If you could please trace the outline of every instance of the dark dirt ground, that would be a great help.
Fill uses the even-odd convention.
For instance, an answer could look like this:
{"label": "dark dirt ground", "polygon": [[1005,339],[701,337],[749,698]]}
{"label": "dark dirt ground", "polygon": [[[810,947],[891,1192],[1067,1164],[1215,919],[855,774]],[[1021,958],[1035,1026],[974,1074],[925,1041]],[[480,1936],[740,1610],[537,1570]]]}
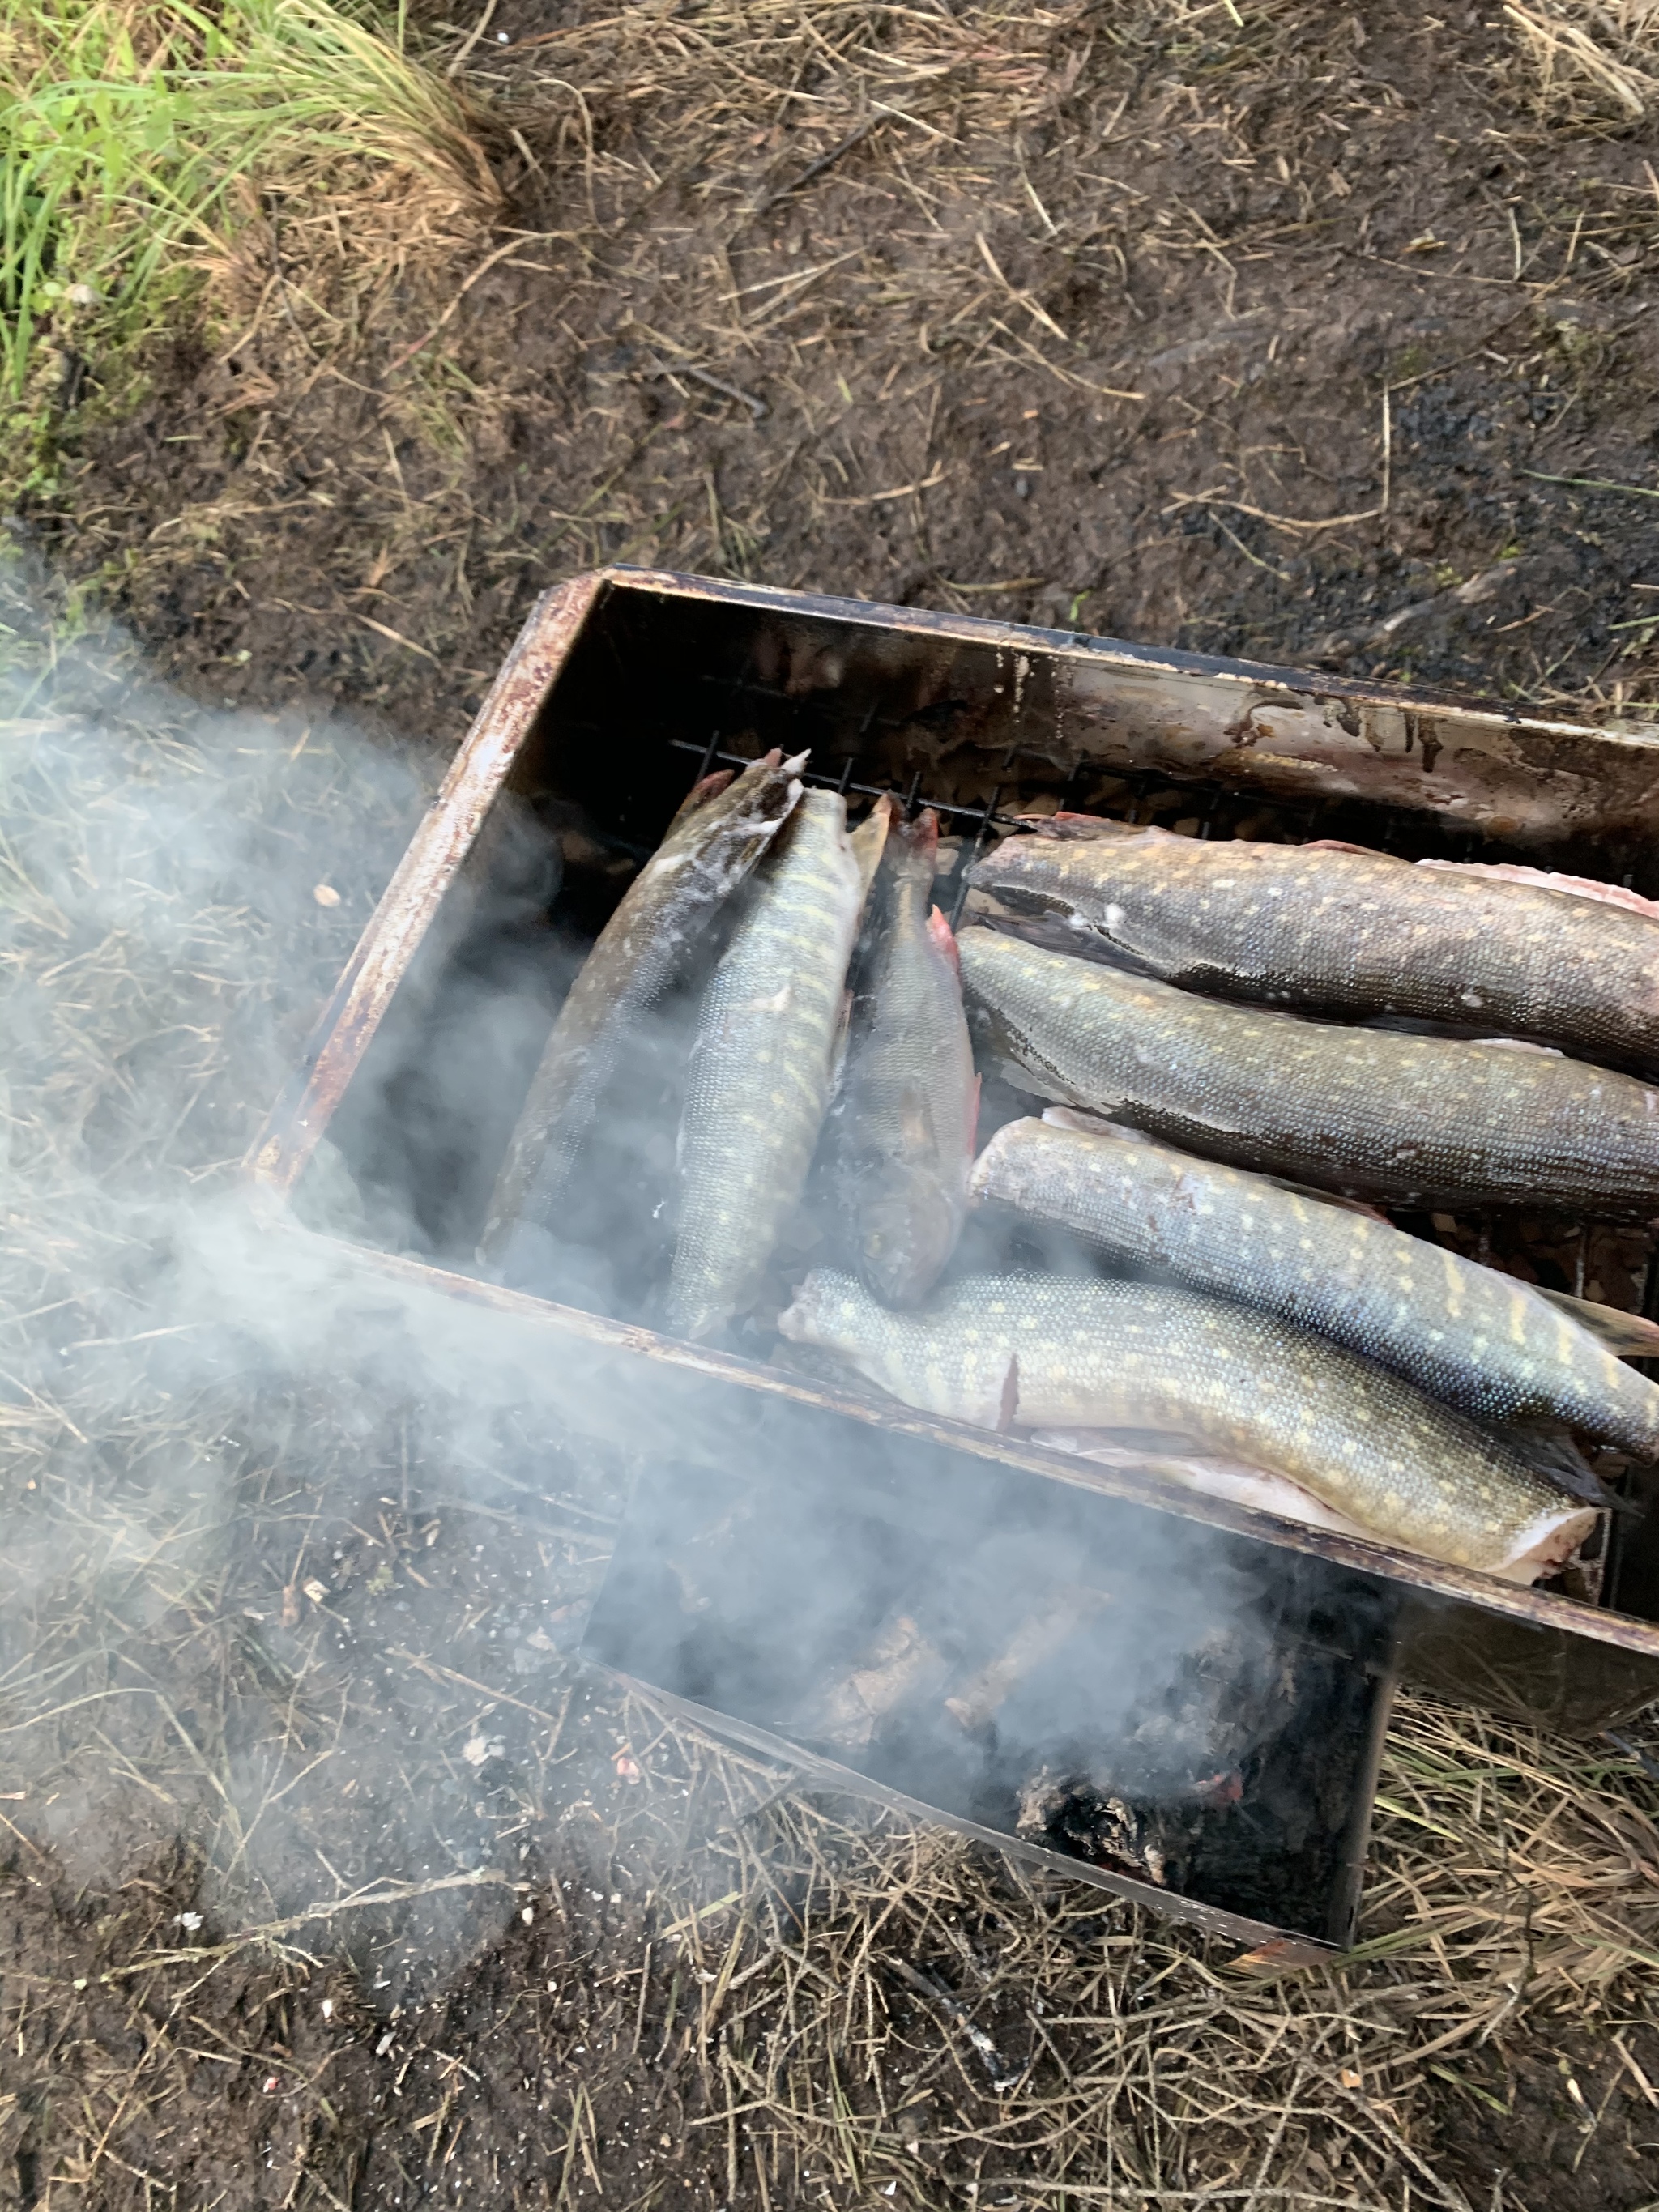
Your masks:
{"label": "dark dirt ground", "polygon": [[[507,231],[368,293],[310,231],[256,222],[216,288],[213,326],[159,348],[137,406],[107,390],[59,427],[60,483],[22,519],[58,579],[118,613],[167,677],[208,704],[344,706],[441,757],[453,744],[535,593],[579,568],[616,560],[724,574],[1645,717],[1659,683],[1659,130],[1542,113],[1503,26],[1462,5],[1135,7],[694,10],[501,0],[470,62],[506,122],[495,150],[521,240],[479,276]],[[1610,1914],[1659,1887],[1652,1820],[1635,1809],[1598,1828],[1581,1795],[1531,1796],[1544,1754],[1499,1733],[1486,1797],[1413,1796],[1414,1752],[1386,1777],[1367,1937],[1429,1920],[1423,1948],[1348,1973],[1240,1990],[1202,1944],[962,1846],[790,1796],[778,1777],[609,1698],[568,1656],[627,1471],[603,1463],[451,1499],[424,1486],[408,1425],[365,1439],[300,1408],[331,1471],[283,1474],[293,1407],[241,1429],[237,1517],[212,1580],[132,1605],[99,1645],[101,1748],[70,1721],[0,1791],[0,2206],[644,2206],[921,2205],[1383,2204],[1629,2212],[1659,2203],[1659,2039],[1650,2018],[1653,1939],[1531,1920],[1533,1892]],[[260,1879],[247,1881],[216,1775],[262,1776]],[[1610,1752],[1592,1780],[1651,1813],[1652,1784]],[[968,2016],[1027,2087],[999,2097],[963,2024]],[[7,1647],[58,1650],[53,1591]],[[1517,1942],[1536,1972],[1527,2004],[1512,1998]]]}
{"label": "dark dirt ground", "polygon": [[[488,33],[515,41],[478,78],[520,125],[502,166],[524,241],[483,275],[481,249],[426,301],[413,277],[347,329],[283,271],[283,233],[247,237],[212,343],[179,343],[125,422],[66,441],[61,495],[29,520],[66,573],[97,581],[175,674],[216,697],[347,696],[451,743],[538,589],[605,560],[677,567],[1529,698],[1645,701],[1656,512],[1642,484],[1659,436],[1659,246],[1651,131],[1553,125],[1537,112],[1506,37],[1472,9],[1266,4],[1233,27],[1225,8],[941,11],[828,10],[825,35],[784,8],[728,17],[502,0]],[[449,313],[438,338],[406,362],[404,336]]]}

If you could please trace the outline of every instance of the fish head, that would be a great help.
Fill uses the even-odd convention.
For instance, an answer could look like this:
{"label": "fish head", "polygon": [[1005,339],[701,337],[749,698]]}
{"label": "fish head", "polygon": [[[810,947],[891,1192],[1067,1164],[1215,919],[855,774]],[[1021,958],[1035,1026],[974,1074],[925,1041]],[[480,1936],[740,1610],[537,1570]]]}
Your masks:
{"label": "fish head", "polygon": [[805,754],[785,761],[775,748],[733,776],[712,775],[694,787],[647,866],[664,872],[689,864],[718,881],[736,884],[750,871],[793,811],[802,795]]}
{"label": "fish head", "polygon": [[781,1334],[793,1342],[817,1345],[832,1349],[849,1347],[857,1342],[859,1316],[868,1310],[868,1301],[855,1278],[836,1270],[813,1269],[801,1282],[790,1305],[777,1317],[776,1327]]}
{"label": "fish head", "polygon": [[1064,817],[1043,833],[1008,837],[967,868],[967,881],[975,890],[991,894],[1012,911],[1036,915],[1055,915],[1068,917],[1074,914],[1080,892],[1088,903],[1091,920],[1097,920],[1095,907],[1108,879],[1106,850],[1167,842],[1171,847],[1184,848],[1189,842],[1158,830],[1094,817]]}
{"label": "fish head", "polygon": [[935,1177],[923,1171],[893,1170],[866,1186],[860,1197],[859,1272],[867,1290],[887,1308],[912,1309],[926,1299],[954,1250],[961,1226],[963,1206]]}

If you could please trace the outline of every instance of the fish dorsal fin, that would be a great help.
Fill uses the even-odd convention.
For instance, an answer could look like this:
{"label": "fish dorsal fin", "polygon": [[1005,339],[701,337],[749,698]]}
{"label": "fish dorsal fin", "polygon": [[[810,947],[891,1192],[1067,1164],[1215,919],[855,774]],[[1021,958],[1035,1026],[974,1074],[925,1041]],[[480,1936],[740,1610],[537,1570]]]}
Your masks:
{"label": "fish dorsal fin", "polygon": [[1012,1430],[1018,1413],[1019,1396],[1018,1375],[1018,1359],[1017,1354],[1011,1357],[1001,1389],[997,1429],[998,1432],[1006,1434]]}
{"label": "fish dorsal fin", "polygon": [[1612,906],[1659,922],[1659,904],[1620,884],[1509,863],[1456,862],[1430,857],[1416,863],[1417,866],[1443,872],[1526,885],[1550,893],[1556,897]]}
{"label": "fish dorsal fin", "polygon": [[867,899],[897,811],[891,798],[884,793],[877,799],[866,820],[850,834],[849,842],[859,868],[861,898]]}
{"label": "fish dorsal fin", "polygon": [[855,994],[850,988],[843,988],[831,1045],[830,1094],[832,1099],[839,1100],[845,1081]]}
{"label": "fish dorsal fin", "polygon": [[1324,838],[1307,841],[1298,848],[1303,850],[1347,854],[1375,860],[1398,860],[1397,856],[1349,841],[1337,838]]}
{"label": "fish dorsal fin", "polygon": [[1291,1195],[1329,1206],[1337,1209],[1371,1219],[1386,1226],[1392,1226],[1386,1213],[1364,1200],[1276,1176],[1261,1178]]}
{"label": "fish dorsal fin", "polygon": [[1527,1287],[1573,1319],[1607,1350],[1622,1358],[1659,1358],[1659,1326],[1641,1316],[1534,1284]]}
{"label": "fish dorsal fin", "polygon": [[1568,1495],[1601,1510],[1619,1509],[1625,1502],[1596,1475],[1565,1424],[1547,1419],[1522,1419],[1492,1423],[1492,1431],[1535,1470]]}

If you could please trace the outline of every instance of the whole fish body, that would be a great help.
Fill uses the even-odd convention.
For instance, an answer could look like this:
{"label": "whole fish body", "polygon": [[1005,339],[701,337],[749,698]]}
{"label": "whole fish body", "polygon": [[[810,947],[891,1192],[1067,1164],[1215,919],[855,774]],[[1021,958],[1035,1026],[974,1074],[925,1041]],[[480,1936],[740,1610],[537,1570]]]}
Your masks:
{"label": "whole fish body", "polygon": [[837,1182],[860,1273],[872,1291],[889,1304],[909,1307],[927,1297],[954,1250],[966,1215],[979,1091],[951,931],[931,901],[938,841],[938,817],[929,810],[889,841],[883,877],[886,896],[854,1009],[845,1079],[834,1114],[838,1132]]}
{"label": "whole fish body", "polygon": [[1526,1204],[1586,1215],[1647,1220],[1659,1213],[1659,1094],[1632,1078],[1533,1048],[1326,1024],[1265,1009],[1237,1007],[976,927],[957,939],[970,1024],[1017,1087],[1133,1125],[1183,1147],[1238,1164],[1399,1205]]}
{"label": "whole fish body", "polygon": [[1389,855],[1350,848],[1194,839],[1091,817],[1066,817],[1054,834],[1010,837],[969,870],[970,882],[1003,900],[1061,916],[1084,936],[1158,979],[1215,995],[1351,1018],[1392,1016],[1547,1042],[1583,1056],[1659,1072],[1659,922],[1532,881],[1513,881],[1461,866],[1427,869]]}
{"label": "whole fish body", "polygon": [[988,1425],[1087,1430],[1132,1424],[1192,1436],[1287,1478],[1375,1536],[1449,1563],[1528,1580],[1565,1560],[1595,1524],[1595,1511],[1567,1498],[1506,1444],[1403,1380],[1297,1325],[1182,1288],[1053,1276],[965,1275],[913,1314],[881,1307],[853,1276],[825,1269],[811,1273],[778,1325],[786,1337],[831,1349],[895,1398],[934,1413]]}
{"label": "whole fish body", "polygon": [[696,787],[602,931],[559,1011],[512,1136],[492,1195],[478,1256],[486,1266],[502,1261],[520,1223],[554,1232],[583,1147],[626,1036],[659,1004],[684,972],[687,951],[763,854],[799,799],[805,754],[787,761],[775,750],[748,766],[735,780],[719,775]]}
{"label": "whole fish body", "polygon": [[1113,1259],[1165,1271],[1183,1283],[1303,1325],[1403,1376],[1429,1395],[1488,1420],[1556,1419],[1649,1460],[1659,1455],[1659,1388],[1611,1355],[1589,1330],[1524,1284],[1368,1216],[1284,1189],[1265,1177],[1194,1158],[1151,1139],[1027,1118],[1003,1126],[989,1141],[973,1170],[974,1194],[1074,1232]]}
{"label": "whole fish body", "polygon": [[828,1104],[842,1024],[845,981],[866,886],[859,855],[847,833],[844,801],[836,793],[810,789],[800,796],[786,831],[749,889],[749,901],[706,990],[690,1061],[678,1144],[676,1238],[662,1320],[670,1333],[696,1341],[709,1338],[754,1302],[781,1229],[799,1200]]}

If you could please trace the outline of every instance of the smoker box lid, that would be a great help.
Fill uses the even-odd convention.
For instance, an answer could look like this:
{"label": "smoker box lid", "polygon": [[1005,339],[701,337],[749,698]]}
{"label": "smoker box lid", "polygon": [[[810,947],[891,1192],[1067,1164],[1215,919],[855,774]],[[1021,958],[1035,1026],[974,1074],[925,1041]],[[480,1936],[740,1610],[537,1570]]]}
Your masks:
{"label": "smoker box lid", "polygon": [[[1305,801],[1356,800],[1402,809],[1521,844],[1547,845],[1551,860],[1607,874],[1607,856],[1651,869],[1659,849],[1659,738],[1646,730],[1604,731],[1422,693],[989,621],[649,572],[609,569],[579,577],[546,594],[532,611],[345,970],[298,1068],[248,1157],[252,1182],[272,1194],[292,1194],[330,1128],[337,1134],[402,1032],[416,1035],[435,973],[462,940],[489,874],[499,801],[557,773],[586,804],[626,814],[644,780],[651,841],[695,769],[690,756],[745,727],[762,740],[811,742],[904,790],[915,773],[948,779],[967,807],[991,815],[1010,759],[1048,763],[1056,784],[1082,763]],[[1659,1695],[1659,1541],[1638,1545],[1620,1589],[1632,1612],[1597,1607],[1195,1496],[1147,1474],[1101,1468],[695,1347],[596,1314],[496,1289],[448,1265],[354,1247],[362,1268],[528,1318],[554,1337],[623,1348],[634,1359],[830,1407],[873,1428],[929,1434],[957,1448],[1365,1572],[1407,1589],[1407,1671],[1447,1692],[1576,1729],[1597,1728]]]}

